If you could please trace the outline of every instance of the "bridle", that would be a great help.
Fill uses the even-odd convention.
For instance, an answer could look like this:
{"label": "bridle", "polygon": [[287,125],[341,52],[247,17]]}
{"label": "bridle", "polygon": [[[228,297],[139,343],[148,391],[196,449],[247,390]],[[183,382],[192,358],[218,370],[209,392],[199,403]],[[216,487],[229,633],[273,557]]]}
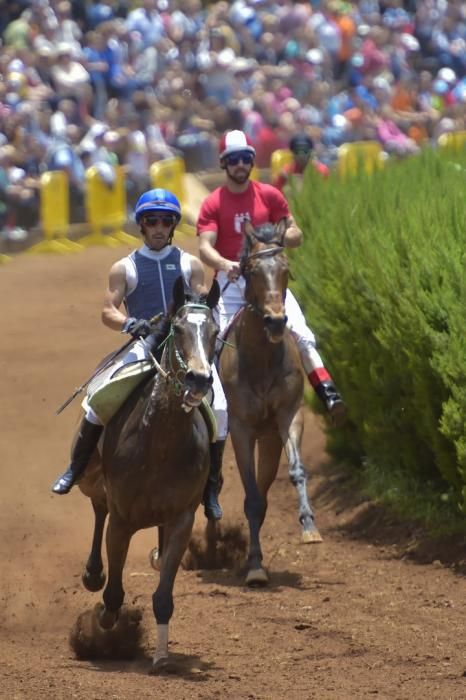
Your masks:
{"label": "bridle", "polygon": [[[259,258],[266,258],[273,257],[283,252],[285,248],[281,243],[273,242],[274,248],[266,248],[247,255],[243,259],[240,264],[241,275],[245,278],[247,284],[249,274],[248,271],[248,265],[249,261]],[[264,311],[255,304],[251,302],[247,302],[246,307],[252,309],[262,317],[264,317]],[[286,294],[286,287],[283,291],[283,301]]]}
{"label": "bridle", "polygon": [[[160,344],[157,349],[166,349],[168,361],[168,372],[161,366],[152,353],[152,358],[159,374],[164,378],[166,382],[173,390],[176,396],[182,395],[186,375],[189,369],[187,364],[181,352],[176,344],[174,329],[174,322],[183,310],[187,309],[194,311],[207,310],[211,313],[211,308],[206,304],[195,302],[187,302],[178,309],[172,318],[170,324],[170,330],[167,336]],[[178,367],[173,366],[172,357],[174,355]]]}

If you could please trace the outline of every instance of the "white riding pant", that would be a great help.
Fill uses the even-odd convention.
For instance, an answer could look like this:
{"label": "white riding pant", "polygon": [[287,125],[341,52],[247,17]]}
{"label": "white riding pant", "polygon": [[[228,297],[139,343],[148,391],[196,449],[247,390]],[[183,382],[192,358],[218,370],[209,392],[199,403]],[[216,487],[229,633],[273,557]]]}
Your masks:
{"label": "white riding pant", "polygon": [[[213,376],[212,395],[213,393],[212,405],[212,409],[215,415],[217,423],[217,430],[218,440],[225,440],[228,434],[228,418],[226,398],[215,365],[211,366]],[[128,352],[120,359],[115,362],[113,375],[124,366],[131,363],[150,359],[150,352],[146,343],[142,340],[137,340]],[[95,412],[88,406],[85,417],[90,422],[96,425],[102,425],[102,422]]]}
{"label": "white riding pant", "polygon": [[[291,290],[287,289],[285,300],[285,311],[288,319],[287,326],[295,339],[299,350],[303,367],[307,375],[316,369],[323,367],[323,362],[316,348],[316,340],[314,334],[307,324],[306,320]],[[220,327],[220,332],[223,332],[239,309],[245,304],[244,291],[246,282],[242,276],[235,282],[228,283],[227,274],[220,270],[217,274],[217,280],[220,286],[221,295],[216,311],[216,320]]]}

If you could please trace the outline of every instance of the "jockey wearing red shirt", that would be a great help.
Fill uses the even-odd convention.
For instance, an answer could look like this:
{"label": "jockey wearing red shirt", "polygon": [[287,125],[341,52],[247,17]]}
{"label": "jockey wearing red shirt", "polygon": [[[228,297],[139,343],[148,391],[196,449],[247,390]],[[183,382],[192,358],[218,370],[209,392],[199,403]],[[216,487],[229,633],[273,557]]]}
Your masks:
{"label": "jockey wearing red shirt", "polygon": [[291,175],[303,175],[310,162],[314,168],[322,177],[327,178],[330,172],[328,167],[324,164],[316,160],[310,160],[314,146],[311,138],[306,133],[301,134],[297,134],[290,139],[289,148],[294,157],[294,161],[286,165],[272,183],[275,187],[281,191],[288,182]]}
{"label": "jockey wearing red shirt", "polygon": [[[226,133],[220,143],[220,166],[226,173],[226,183],[209,194],[202,204],[197,224],[200,258],[205,264],[214,269],[222,292],[218,307],[220,330],[226,327],[233,316],[244,304],[244,293],[245,281],[240,272],[239,257],[243,242],[243,220],[248,217],[255,228],[267,222],[276,223],[285,217],[287,226],[284,238],[284,247],[295,248],[301,244],[303,235],[290,212],[287,201],[281,192],[271,185],[249,180],[254,163],[255,151],[243,131],[234,130]],[[297,343],[304,369],[312,386],[325,405],[335,423],[341,422],[346,412],[346,408],[316,348],[316,341],[292,292],[288,288],[285,300],[289,328]]]}

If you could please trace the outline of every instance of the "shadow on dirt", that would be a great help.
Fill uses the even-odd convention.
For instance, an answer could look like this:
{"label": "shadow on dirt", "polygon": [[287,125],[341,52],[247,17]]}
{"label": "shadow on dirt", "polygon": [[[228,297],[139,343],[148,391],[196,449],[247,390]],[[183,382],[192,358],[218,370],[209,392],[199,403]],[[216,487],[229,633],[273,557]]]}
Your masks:
{"label": "shadow on dirt", "polygon": [[[122,671],[144,675],[153,674],[151,653],[148,648],[142,621],[142,610],[122,608],[116,626],[110,630],[105,630],[100,627],[98,620],[99,614],[102,609],[102,603],[98,603],[94,608],[85,611],[79,615],[70,633],[69,640],[70,646],[79,661],[92,661],[92,670],[105,673],[112,672],[121,673]],[[199,656],[170,652],[170,656],[162,666],[157,670],[156,675],[175,675],[191,681],[201,681],[210,679],[209,671],[216,669],[215,664],[203,661]],[[122,666],[122,661],[129,663]]]}
{"label": "shadow on dirt", "polygon": [[401,521],[385,506],[371,501],[355,489],[351,476],[337,465],[326,466],[321,480],[314,485],[313,502],[318,510],[333,510],[338,519],[337,523],[331,530],[345,534],[354,540],[362,540],[381,547],[389,547],[391,558],[406,558],[420,564],[429,564],[436,561],[450,567],[457,573],[466,575],[466,536],[462,535],[441,536],[437,537],[429,536],[420,525],[407,521]]}

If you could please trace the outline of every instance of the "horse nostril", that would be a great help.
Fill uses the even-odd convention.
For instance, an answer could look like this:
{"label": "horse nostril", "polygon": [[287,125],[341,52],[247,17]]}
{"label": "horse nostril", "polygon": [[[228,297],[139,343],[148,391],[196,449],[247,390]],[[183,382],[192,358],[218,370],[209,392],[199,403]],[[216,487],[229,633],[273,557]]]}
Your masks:
{"label": "horse nostril", "polygon": [[264,315],[264,322],[266,326],[270,331],[274,332],[278,332],[283,330],[287,322],[287,318],[285,314],[285,316],[278,316]]}
{"label": "horse nostril", "polygon": [[187,386],[191,391],[202,392],[206,392],[211,387],[213,382],[213,378],[212,373],[202,372],[191,369],[186,372],[185,382]]}

